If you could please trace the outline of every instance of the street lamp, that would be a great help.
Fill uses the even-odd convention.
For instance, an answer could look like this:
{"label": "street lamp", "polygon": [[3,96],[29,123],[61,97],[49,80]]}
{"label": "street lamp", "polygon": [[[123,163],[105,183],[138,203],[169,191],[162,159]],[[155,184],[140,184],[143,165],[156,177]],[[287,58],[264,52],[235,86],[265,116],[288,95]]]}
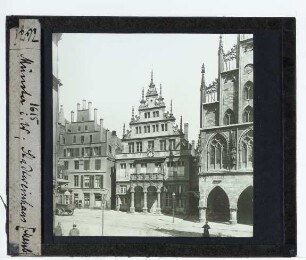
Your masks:
{"label": "street lamp", "polygon": [[175,211],[174,207],[175,201],[175,194],[173,191],[172,195],[172,199],[173,203],[172,202],[173,206],[172,204],[173,208],[173,224],[174,222],[174,217]]}
{"label": "street lamp", "polygon": [[106,188],[101,194],[101,201],[102,217],[102,237],[104,234],[104,215],[105,205],[106,199],[108,192],[108,191]]}

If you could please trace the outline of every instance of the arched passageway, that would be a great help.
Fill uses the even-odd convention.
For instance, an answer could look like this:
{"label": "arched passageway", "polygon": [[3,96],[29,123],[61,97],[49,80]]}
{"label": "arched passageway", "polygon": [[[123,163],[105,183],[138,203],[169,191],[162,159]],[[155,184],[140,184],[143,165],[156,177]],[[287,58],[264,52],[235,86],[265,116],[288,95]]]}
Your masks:
{"label": "arched passageway", "polygon": [[157,204],[157,191],[155,187],[154,186],[150,186],[149,188],[148,186],[147,193],[147,202],[148,212],[152,213],[155,212],[156,212]]}
{"label": "arched passageway", "polygon": [[249,186],[240,194],[237,205],[237,210],[238,208],[237,215],[237,222],[243,224],[253,224],[253,187],[251,186]]}
{"label": "arched passageway", "polygon": [[229,201],[228,197],[224,190],[218,186],[217,185],[210,193],[207,199],[207,215],[206,217],[208,221],[225,222],[229,221],[230,218]]}
{"label": "arched passageway", "polygon": [[134,200],[135,202],[135,209],[136,211],[140,211],[141,213],[144,204],[143,191],[142,187],[138,186],[136,187],[135,188],[135,196],[134,194],[135,198]]}

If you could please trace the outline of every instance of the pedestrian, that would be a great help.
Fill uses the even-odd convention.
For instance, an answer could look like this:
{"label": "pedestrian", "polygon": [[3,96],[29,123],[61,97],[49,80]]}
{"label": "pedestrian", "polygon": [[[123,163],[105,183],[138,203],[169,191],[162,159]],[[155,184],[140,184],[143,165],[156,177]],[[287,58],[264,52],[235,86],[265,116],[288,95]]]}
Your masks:
{"label": "pedestrian", "polygon": [[210,227],[208,224],[208,221],[206,221],[206,224],[202,227],[204,230],[203,235],[201,236],[206,237],[210,237],[209,231]]}
{"label": "pedestrian", "polygon": [[59,221],[57,225],[54,229],[54,236],[62,236],[63,235],[62,232],[61,224]]}
{"label": "pedestrian", "polygon": [[69,236],[79,236],[80,234],[79,230],[76,226],[76,224],[73,224],[73,228],[69,231]]}

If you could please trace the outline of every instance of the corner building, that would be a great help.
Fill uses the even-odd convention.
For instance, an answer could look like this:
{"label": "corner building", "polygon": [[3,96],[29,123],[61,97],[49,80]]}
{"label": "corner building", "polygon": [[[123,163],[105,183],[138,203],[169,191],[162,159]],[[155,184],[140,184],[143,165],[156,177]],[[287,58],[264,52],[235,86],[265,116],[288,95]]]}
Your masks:
{"label": "corner building", "polygon": [[[83,100],[82,109],[79,103],[77,105],[76,119],[73,111],[71,111],[71,122],[67,121],[65,125],[65,132],[60,135],[60,150],[59,163],[61,166],[61,171],[65,177],[69,182],[68,191],[72,193],[72,199],[77,208],[102,208],[102,197],[107,191],[106,203],[106,208],[115,207],[115,196],[112,192],[112,179],[115,180],[115,156],[116,152],[120,151],[120,140],[116,135],[115,131],[111,132],[103,127],[103,119],[100,119],[100,124],[98,124],[97,113],[97,109],[94,109],[94,117],[92,120],[92,103],[88,101],[88,107],[86,107],[87,103]],[[60,118],[64,116],[62,109],[60,112]]]}
{"label": "corner building", "polygon": [[229,51],[225,53],[223,49],[223,43],[222,36],[220,36],[218,55],[218,76],[215,81],[208,85],[205,84],[205,68],[203,63],[202,72],[200,114],[200,161],[199,184],[200,197],[199,206],[199,217],[200,221],[209,221],[251,224],[253,223],[253,36],[248,34],[237,35],[237,44]]}
{"label": "corner building", "polygon": [[116,204],[117,210],[127,211],[132,213],[136,211],[147,213],[147,212],[159,214],[162,212],[172,212],[174,202],[175,213],[187,213],[189,205],[189,197],[191,150],[191,146],[188,141],[188,124],[184,123],[184,132],[181,117],[180,127],[176,124],[176,120],[172,112],[172,102],[171,100],[170,112],[166,110],[164,99],[162,96],[162,88],[160,85],[160,93],[157,92],[153,79],[153,72],[151,73],[151,81],[145,96],[142,89],[142,98],[138,110],[138,115],[134,115],[134,107],[132,110],[132,116],[129,124],[130,128],[126,132],[124,125],[122,142],[123,148],[122,153],[116,156]]}

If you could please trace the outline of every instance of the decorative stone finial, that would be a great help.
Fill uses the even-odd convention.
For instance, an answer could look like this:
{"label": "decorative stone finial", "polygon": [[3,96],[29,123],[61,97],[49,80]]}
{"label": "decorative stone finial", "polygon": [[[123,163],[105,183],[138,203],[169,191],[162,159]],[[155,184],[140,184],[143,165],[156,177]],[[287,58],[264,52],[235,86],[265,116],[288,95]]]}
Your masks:
{"label": "decorative stone finial", "polygon": [[170,115],[174,114],[172,112],[172,100],[171,98],[170,109]]}
{"label": "decorative stone finial", "polygon": [[123,137],[125,134],[125,122],[123,125]]}
{"label": "decorative stone finial", "polygon": [[134,120],[134,105],[132,108],[132,118],[130,119]]}
{"label": "decorative stone finial", "polygon": [[223,52],[223,43],[222,34],[220,34],[219,39],[219,48],[218,53],[221,54],[219,53]]}

